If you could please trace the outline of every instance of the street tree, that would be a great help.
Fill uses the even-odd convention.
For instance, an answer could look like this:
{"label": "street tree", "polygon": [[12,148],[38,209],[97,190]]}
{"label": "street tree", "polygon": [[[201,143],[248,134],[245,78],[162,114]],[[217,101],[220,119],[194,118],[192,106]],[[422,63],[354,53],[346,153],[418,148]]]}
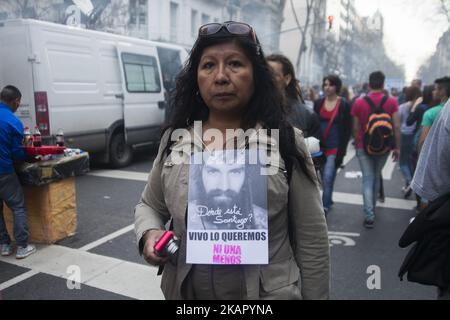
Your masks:
{"label": "street tree", "polygon": [[2,0],[0,3],[0,10],[9,13],[9,18],[27,18],[32,19],[45,20],[50,15],[53,6],[52,1],[48,0],[39,0],[41,1],[33,0]]}
{"label": "street tree", "polygon": [[450,23],[450,0],[439,0],[440,8],[439,6],[439,11],[440,13],[445,15],[449,23]]}
{"label": "street tree", "polygon": [[130,16],[129,13],[129,1],[119,0],[104,0],[100,2],[97,2],[92,13],[88,18],[89,23],[87,25],[88,28],[98,30],[106,31],[108,32],[125,34],[129,21]]}
{"label": "street tree", "polygon": [[290,0],[291,9],[295,19],[296,24],[300,32],[301,36],[301,40],[299,50],[297,56],[296,67],[298,71],[300,69],[301,61],[303,53],[307,51],[307,36],[310,25],[312,18],[314,5],[317,0],[305,0],[306,7],[304,12],[305,14],[305,19],[303,25],[299,21],[296,10],[294,5],[293,0]]}

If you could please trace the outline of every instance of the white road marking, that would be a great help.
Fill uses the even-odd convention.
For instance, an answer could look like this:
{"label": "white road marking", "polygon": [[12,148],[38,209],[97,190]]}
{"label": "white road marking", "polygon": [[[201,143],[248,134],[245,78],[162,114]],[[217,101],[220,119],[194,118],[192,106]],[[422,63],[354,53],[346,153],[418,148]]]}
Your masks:
{"label": "white road marking", "polygon": [[93,176],[118,179],[140,181],[147,182],[148,178],[148,173],[144,173],[128,171],[112,170],[96,170],[88,173],[89,176]]}
{"label": "white road marking", "polygon": [[129,232],[133,230],[134,230],[134,225],[130,225],[128,226],[108,235],[102,238],[80,248],[78,250],[84,251],[88,251],[105,243],[111,240]]}
{"label": "white road marking", "polygon": [[[153,267],[95,254],[84,251],[89,247],[94,247],[94,243],[79,249],[74,249],[57,245],[45,246],[38,246],[37,252],[26,259],[18,260],[13,257],[1,257],[0,261],[21,267],[31,269],[31,271],[27,272],[4,283],[0,284],[0,291],[17,284],[37,274],[42,273],[64,279],[68,279],[70,275],[67,271],[69,267],[75,265],[79,267],[81,271],[81,291],[83,288],[83,284],[106,291],[133,298],[143,300],[157,300],[164,299],[163,295],[160,289],[160,277],[157,276],[157,269]],[[348,237],[358,237],[359,233],[337,232],[329,232],[331,246],[341,244],[345,246],[353,246],[354,242],[348,240]],[[126,227],[108,236],[108,238],[121,234],[130,227]],[[101,242],[96,241],[97,245]]]}
{"label": "white road marking", "polygon": [[347,246],[345,247],[352,246],[356,246],[356,242],[351,238],[354,237],[358,237],[361,235],[358,233],[338,232],[328,232],[329,242],[330,247],[332,247],[338,245]]}
{"label": "white road marking", "polygon": [[[7,263],[31,269],[35,273],[43,273],[65,279],[71,275],[67,271],[69,267],[75,265],[80,267],[81,271],[81,283],[92,287],[137,299],[148,300],[164,299],[160,287],[160,277],[157,277],[157,268],[99,255],[75,249],[54,245],[50,246],[39,246],[36,253],[23,260],[18,260],[12,257],[1,257],[0,260]],[[5,282],[2,286],[9,283]]]}
{"label": "white road marking", "polygon": [[[88,174],[92,176],[97,176],[116,179],[129,180],[147,181],[148,173],[141,173],[126,171],[104,170],[100,171],[94,171]],[[406,210],[410,210],[414,209],[416,205],[416,201],[400,199],[396,198],[386,198],[385,203],[378,203],[377,206],[385,208],[397,209]],[[363,205],[363,200],[362,195],[358,194],[347,193],[333,192],[333,201],[336,203],[352,204],[359,205]],[[387,180],[392,178],[392,171],[396,164],[392,161],[387,164],[388,169],[386,170],[387,174],[383,173],[383,177]]]}
{"label": "white road marking", "polygon": [[345,172],[345,178],[348,179],[355,179],[362,178],[362,172],[360,171],[349,171]]}
{"label": "white road marking", "polygon": [[335,232],[329,231],[328,233],[329,235],[338,236],[345,236],[354,237],[358,237],[361,235],[358,233],[340,232]]}
{"label": "white road marking", "polygon": [[5,282],[0,284],[0,292],[8,288],[17,284],[30,278],[39,273],[38,271],[31,270],[29,271],[24,273],[20,275]]}
{"label": "white road marking", "polygon": [[393,173],[395,168],[397,164],[398,163],[394,162],[392,157],[391,154],[390,154],[386,163],[382,171],[383,180],[392,180]]}
{"label": "white road marking", "polygon": [[[347,149],[346,155],[343,160],[343,166],[345,166],[355,157],[356,153],[356,151],[353,145],[350,143]],[[339,174],[340,173],[342,169],[340,168],[337,170],[337,174]]]}
{"label": "white road marking", "polygon": [[[417,205],[416,201],[408,200],[393,198],[385,198],[385,203],[381,203],[377,202],[377,207],[387,208],[392,209],[409,210],[413,210]],[[363,205],[363,199],[362,195],[358,194],[343,193],[337,192],[333,192],[333,201],[336,203],[340,203],[358,205]]]}
{"label": "white road marking", "polygon": [[356,155],[356,151],[353,145],[351,144],[349,144],[349,146],[347,150],[346,156],[344,157],[343,164],[344,166],[348,164],[355,156]]}

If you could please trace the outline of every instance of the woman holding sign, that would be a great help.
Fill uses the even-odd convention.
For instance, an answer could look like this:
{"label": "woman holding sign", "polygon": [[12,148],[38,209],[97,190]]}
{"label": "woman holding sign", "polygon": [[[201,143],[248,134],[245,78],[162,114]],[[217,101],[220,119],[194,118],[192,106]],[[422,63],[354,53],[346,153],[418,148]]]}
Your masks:
{"label": "woman holding sign", "polygon": [[[159,151],[140,201],[135,210],[135,229],[140,251],[148,263],[164,267],[161,286],[166,299],[327,299],[329,295],[329,250],[327,230],[315,171],[301,132],[287,124],[282,94],[277,90],[254,30],[248,24],[233,22],[208,24],[201,27],[189,59],[178,78],[174,99],[174,112],[172,120],[162,137]],[[158,254],[159,244],[167,225],[178,239],[178,250],[171,257]]]}

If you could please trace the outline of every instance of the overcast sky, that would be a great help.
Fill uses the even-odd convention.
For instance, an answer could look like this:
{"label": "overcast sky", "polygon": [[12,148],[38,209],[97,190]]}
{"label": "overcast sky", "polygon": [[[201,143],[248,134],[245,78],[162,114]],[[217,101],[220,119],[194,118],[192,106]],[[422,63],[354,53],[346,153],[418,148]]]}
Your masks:
{"label": "overcast sky", "polygon": [[385,19],[385,45],[390,56],[393,60],[404,65],[406,70],[406,76],[407,80],[411,80],[415,75],[418,69],[427,58],[434,52],[439,39],[449,26],[445,17],[437,14],[438,7],[437,6],[438,0],[355,0],[357,11],[364,16],[373,14],[379,8]]}

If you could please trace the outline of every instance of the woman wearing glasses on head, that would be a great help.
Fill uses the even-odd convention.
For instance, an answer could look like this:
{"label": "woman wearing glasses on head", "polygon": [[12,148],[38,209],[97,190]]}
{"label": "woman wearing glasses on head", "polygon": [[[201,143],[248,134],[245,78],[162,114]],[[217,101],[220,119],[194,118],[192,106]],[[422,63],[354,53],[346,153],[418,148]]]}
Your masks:
{"label": "woman wearing glasses on head", "polygon": [[[289,124],[286,117],[282,94],[277,89],[255,33],[251,26],[236,22],[206,24],[201,27],[189,59],[178,78],[174,99],[174,109],[173,118],[163,134],[159,151],[140,201],[135,210],[135,229],[140,251],[148,263],[164,267],[161,284],[162,291],[167,299],[329,299],[329,249],[326,223],[323,212],[318,184],[313,164],[305,144],[302,132]],[[199,264],[186,262],[189,255],[188,218],[191,203],[188,199],[190,163],[174,161],[184,157],[186,150],[200,151],[230,149],[226,134],[228,129],[246,131],[254,128],[258,134],[258,142],[252,136],[247,138],[243,147],[231,139],[234,148],[271,150],[268,154],[281,156],[279,163],[269,165],[277,169],[267,176],[267,185],[264,190],[267,195],[266,225],[268,230],[267,247],[267,263],[255,264]],[[156,254],[154,247],[168,224],[178,239],[179,249],[175,259]],[[200,122],[203,133],[211,129],[226,136],[223,140],[207,138],[207,134],[196,134],[195,127]],[[279,137],[276,144],[270,138],[276,132]],[[189,133],[180,138],[179,131]]]}

